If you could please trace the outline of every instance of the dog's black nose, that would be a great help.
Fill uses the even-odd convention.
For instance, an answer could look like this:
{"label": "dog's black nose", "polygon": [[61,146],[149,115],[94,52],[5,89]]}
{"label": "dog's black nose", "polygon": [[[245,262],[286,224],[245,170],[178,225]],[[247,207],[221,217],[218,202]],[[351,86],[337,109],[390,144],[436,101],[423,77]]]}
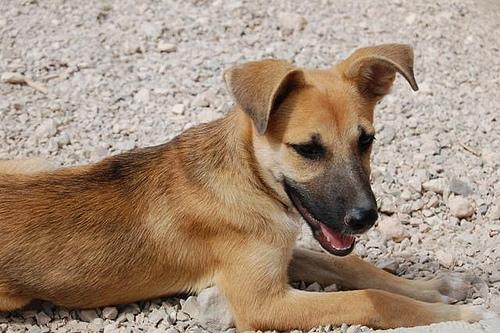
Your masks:
{"label": "dog's black nose", "polygon": [[352,231],[356,233],[360,233],[365,231],[372,227],[378,218],[378,214],[375,208],[359,208],[355,208],[350,211],[346,217],[345,221],[347,225]]}

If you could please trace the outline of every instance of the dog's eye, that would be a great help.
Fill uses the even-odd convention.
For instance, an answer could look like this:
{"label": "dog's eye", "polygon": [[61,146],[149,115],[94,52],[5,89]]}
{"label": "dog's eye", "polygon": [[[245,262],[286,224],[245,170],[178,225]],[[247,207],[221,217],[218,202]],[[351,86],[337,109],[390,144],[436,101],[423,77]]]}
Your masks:
{"label": "dog's eye", "polygon": [[313,143],[299,144],[289,144],[290,147],[295,150],[295,152],[302,156],[303,157],[308,159],[315,160],[319,159],[323,157],[325,153],[325,149],[322,145],[318,143],[312,142]]}
{"label": "dog's eye", "polygon": [[366,132],[362,132],[360,136],[358,141],[358,145],[361,151],[364,151],[368,149],[375,139],[374,135],[365,133]]}

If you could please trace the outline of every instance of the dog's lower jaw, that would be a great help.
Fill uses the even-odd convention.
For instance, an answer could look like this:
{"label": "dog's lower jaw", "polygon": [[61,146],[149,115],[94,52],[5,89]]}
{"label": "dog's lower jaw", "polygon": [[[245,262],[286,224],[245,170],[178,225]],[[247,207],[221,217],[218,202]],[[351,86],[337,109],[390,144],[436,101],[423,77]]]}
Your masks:
{"label": "dog's lower jaw", "polygon": [[289,184],[284,177],[283,183],[283,187],[295,209],[306,222],[310,228],[314,237],[322,247],[324,249],[331,254],[339,256],[344,256],[349,254],[353,251],[355,244],[355,238],[354,236],[341,233],[332,229],[325,224],[314,217],[302,203],[298,196],[294,192],[293,187]]}

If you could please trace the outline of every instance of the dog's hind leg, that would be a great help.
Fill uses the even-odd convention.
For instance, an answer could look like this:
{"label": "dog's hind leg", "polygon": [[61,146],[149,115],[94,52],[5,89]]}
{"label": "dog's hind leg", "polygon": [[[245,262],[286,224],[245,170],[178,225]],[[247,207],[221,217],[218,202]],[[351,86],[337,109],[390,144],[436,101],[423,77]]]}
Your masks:
{"label": "dog's hind leg", "polygon": [[0,174],[31,174],[45,171],[49,171],[57,169],[56,165],[46,160],[38,158],[32,158],[34,159],[12,160],[0,160]]}
{"label": "dog's hind leg", "polygon": [[450,302],[464,299],[471,286],[465,279],[455,275],[444,276],[430,280],[408,280],[389,273],[353,255],[338,257],[305,249],[295,248],[293,258],[289,266],[289,276],[291,281],[317,282],[324,286],[330,285],[335,283],[346,289],[377,289],[399,294],[419,300],[429,302]]}

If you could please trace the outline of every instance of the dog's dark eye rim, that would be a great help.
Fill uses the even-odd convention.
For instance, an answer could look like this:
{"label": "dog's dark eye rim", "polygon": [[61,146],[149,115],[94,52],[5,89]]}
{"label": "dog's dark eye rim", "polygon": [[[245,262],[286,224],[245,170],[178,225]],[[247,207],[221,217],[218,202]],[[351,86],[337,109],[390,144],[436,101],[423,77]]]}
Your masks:
{"label": "dog's dark eye rim", "polygon": [[313,142],[309,142],[311,143],[298,144],[294,144],[288,143],[287,145],[292,148],[295,152],[304,157],[308,159],[315,160],[322,158],[325,154],[325,148],[319,143]]}
{"label": "dog's dark eye rim", "polygon": [[369,147],[373,142],[375,140],[375,136],[373,134],[369,134],[363,131],[360,135],[359,138],[358,143],[359,147],[365,149]]}

